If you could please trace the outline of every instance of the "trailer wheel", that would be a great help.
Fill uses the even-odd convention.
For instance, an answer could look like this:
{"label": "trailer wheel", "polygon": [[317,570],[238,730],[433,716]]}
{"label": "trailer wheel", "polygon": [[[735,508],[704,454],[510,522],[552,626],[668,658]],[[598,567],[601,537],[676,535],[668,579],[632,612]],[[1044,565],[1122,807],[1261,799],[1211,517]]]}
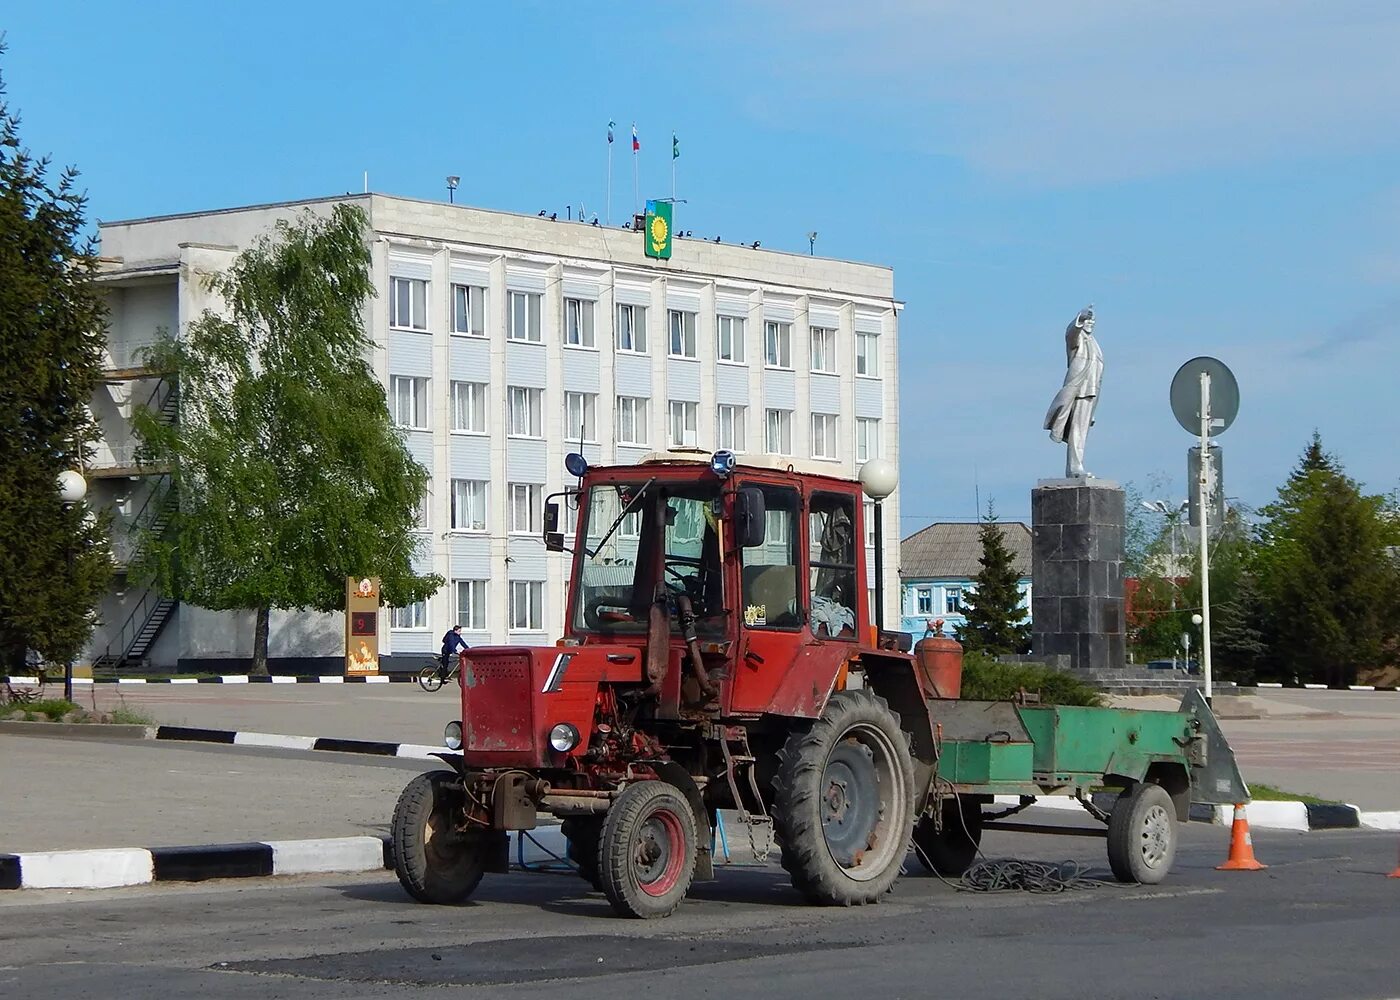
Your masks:
{"label": "trailer wheel", "polygon": [[1127,883],[1158,884],[1165,878],[1173,863],[1178,837],[1173,803],[1169,794],[1160,785],[1142,781],[1118,798],[1110,815],[1107,844],[1110,866],[1117,880]]}
{"label": "trailer wheel", "polygon": [[598,865],[598,850],[602,827],[602,817],[585,816],[565,818],[561,825],[561,832],[568,842],[566,857],[577,866],[579,875],[597,890],[602,891]]}
{"label": "trailer wheel", "polygon": [[392,820],[392,856],[395,872],[402,886],[416,900],[427,903],[446,904],[461,902],[470,896],[482,878],[486,859],[484,836],[473,833],[460,833],[453,829],[461,804],[461,792],[449,786],[458,779],[454,772],[437,771],[417,775],[405,788],[398,800]]}
{"label": "trailer wheel", "polygon": [[949,798],[942,801],[942,831],[936,831],[934,817],[924,817],[917,822],[913,836],[919,858],[928,870],[945,877],[960,877],[969,869],[978,853],[982,831],[982,810],[980,801],[969,798]]}
{"label": "trailer wheel", "polygon": [[822,714],[807,731],[793,733],[780,753],[774,784],[774,829],[781,846],[782,862],[796,888],[812,901],[824,905],[853,905],[878,901],[899,876],[910,839],[913,820],[913,767],[906,737],[886,701],[866,690],[839,692],[830,698]]}
{"label": "trailer wheel", "polygon": [[644,780],[627,786],[605,815],[598,844],[597,865],[600,887],[619,915],[647,919],[671,915],[686,895],[694,874],[697,845],[696,826],[691,806],[682,793],[669,783],[659,780]]}

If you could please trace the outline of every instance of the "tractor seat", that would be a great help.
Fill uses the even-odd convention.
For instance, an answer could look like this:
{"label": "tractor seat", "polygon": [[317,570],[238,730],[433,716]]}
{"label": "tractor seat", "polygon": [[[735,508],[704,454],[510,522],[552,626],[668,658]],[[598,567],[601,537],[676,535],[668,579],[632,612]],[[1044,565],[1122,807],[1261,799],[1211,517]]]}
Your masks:
{"label": "tractor seat", "polygon": [[766,626],[796,627],[801,625],[800,611],[797,599],[797,568],[789,565],[770,565],[746,566],[742,570],[744,587],[743,602],[745,610],[755,606],[763,608]]}

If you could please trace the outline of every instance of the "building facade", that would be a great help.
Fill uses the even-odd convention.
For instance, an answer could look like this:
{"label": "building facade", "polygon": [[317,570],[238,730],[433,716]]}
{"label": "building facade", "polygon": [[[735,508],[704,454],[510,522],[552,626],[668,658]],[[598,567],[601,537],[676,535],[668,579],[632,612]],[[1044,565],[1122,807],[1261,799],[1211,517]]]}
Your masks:
{"label": "building facade", "polygon": [[[365,304],[365,323],[392,414],[413,454],[432,474],[421,517],[419,567],[449,581],[442,591],[418,606],[392,609],[381,647],[388,668],[418,666],[451,624],[461,623],[468,643],[548,643],[562,633],[568,558],[546,552],[540,540],[544,498],[573,483],[563,467],[566,453],[580,450],[592,464],[632,463],[655,451],[678,446],[791,456],[851,478],[870,457],[898,460],[897,303],[890,268],[688,239],[676,239],[671,260],[645,258],[641,232],[366,193],[362,195],[101,224],[104,282],[111,308],[106,385],[92,404],[103,434],[90,470],[96,501],[115,510],[118,560],[130,553],[126,530],[158,523],[171,500],[161,471],[138,468],[128,420],[137,403],[177,413],[175,389],[142,366],[140,352],[164,328],[178,332],[207,309],[218,309],[203,279],[228,267],[240,249],[281,220],[353,201],[368,213],[376,297]],[[219,613],[174,604],[121,578],[101,609],[90,657],[193,669],[251,655],[251,613]],[[344,653],[341,617],[273,612],[269,656],[283,669],[329,668]],[[886,614],[897,608],[897,532],[886,531]],[[886,525],[898,525],[898,492],[887,501]]]}
{"label": "building facade", "polygon": [[[958,626],[966,624],[966,612],[973,599],[981,554],[980,525],[976,523],[940,522],[929,526],[903,540],[900,549],[901,629],[919,638],[941,619],[942,625],[932,630],[952,637]],[[1031,531],[1025,524],[1018,522],[1001,523],[1007,545],[1020,576],[1018,583],[1022,605],[1027,611],[1026,621],[1030,621],[1031,597]]]}

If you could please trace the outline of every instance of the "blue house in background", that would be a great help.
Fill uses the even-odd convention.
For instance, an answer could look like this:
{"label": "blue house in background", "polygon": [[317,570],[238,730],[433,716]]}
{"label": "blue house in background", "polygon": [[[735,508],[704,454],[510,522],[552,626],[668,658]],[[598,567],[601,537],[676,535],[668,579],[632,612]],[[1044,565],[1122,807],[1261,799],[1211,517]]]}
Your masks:
{"label": "blue house in background", "polygon": [[[978,523],[940,522],[929,526],[903,540],[900,548],[901,608],[901,629],[914,635],[916,640],[925,634],[930,624],[942,618],[942,634],[952,637],[956,627],[966,622],[966,609],[973,601],[974,579],[980,568],[981,547]],[[1031,604],[1031,531],[1024,523],[1004,521],[1001,526],[1014,563],[1021,575],[1019,585],[1028,621]]]}

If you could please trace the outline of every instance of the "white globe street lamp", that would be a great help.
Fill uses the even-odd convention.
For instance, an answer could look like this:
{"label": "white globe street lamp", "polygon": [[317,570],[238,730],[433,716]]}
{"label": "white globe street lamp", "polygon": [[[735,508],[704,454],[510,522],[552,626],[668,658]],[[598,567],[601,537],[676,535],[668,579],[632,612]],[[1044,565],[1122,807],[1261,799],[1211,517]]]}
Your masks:
{"label": "white globe street lamp", "polygon": [[883,589],[883,551],[884,541],[883,518],[883,501],[894,492],[898,484],[898,468],[892,461],[877,458],[866,462],[860,469],[859,478],[863,491],[873,500],[874,512],[875,559],[874,571],[875,579],[875,622],[877,629],[877,645],[879,638],[878,633],[883,631],[884,617]]}

